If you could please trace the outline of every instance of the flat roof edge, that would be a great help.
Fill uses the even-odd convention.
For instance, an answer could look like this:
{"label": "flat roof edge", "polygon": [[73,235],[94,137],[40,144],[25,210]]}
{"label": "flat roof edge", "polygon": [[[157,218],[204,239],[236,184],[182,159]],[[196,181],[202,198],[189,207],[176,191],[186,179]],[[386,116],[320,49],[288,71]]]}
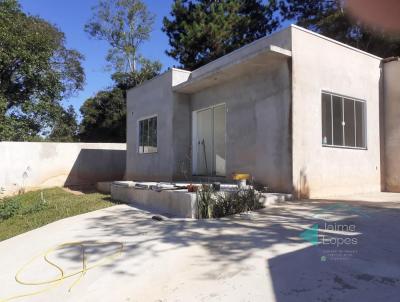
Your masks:
{"label": "flat roof edge", "polygon": [[242,52],[247,49],[257,44],[265,42],[266,40],[270,40],[273,37],[286,31],[290,30],[290,26],[283,28],[276,31],[268,35],[266,35],[249,43],[242,46],[208,63],[197,68],[192,71],[192,73],[206,68],[227,57],[233,56],[238,53]]}
{"label": "flat roof edge", "polygon": [[272,52],[274,52],[283,55],[283,56],[292,57],[292,51],[288,50],[289,49],[282,48],[278,46],[271,44],[267,49]]}
{"label": "flat roof edge", "polygon": [[160,78],[167,75],[168,74],[172,73],[172,72],[174,68],[169,68],[171,69],[168,69],[156,76],[148,80],[146,80],[140,84],[134,87],[128,89],[127,92],[130,91],[137,89],[143,86],[147,85],[147,84],[159,79]]}
{"label": "flat roof edge", "polygon": [[307,29],[297,25],[293,24],[291,24],[290,27],[293,28],[297,29],[315,36],[329,41],[344,47],[355,51],[360,53],[371,57],[378,60],[382,60],[383,58],[380,57],[367,52],[357,48],[341,42],[323,35]]}
{"label": "flat roof edge", "polygon": [[255,57],[263,53],[274,53],[283,57],[290,58],[293,56],[291,51],[272,44],[269,44],[264,48],[256,52],[250,54],[238,61],[232,61],[227,64],[211,70],[196,77],[192,78],[177,85],[173,86],[173,91],[179,91],[181,89],[191,85],[196,82],[201,81],[212,76],[229,68],[236,65],[245,64],[250,60]]}
{"label": "flat roof edge", "polygon": [[188,73],[192,73],[192,72],[187,70],[173,67],[172,66],[171,70],[181,72]]}

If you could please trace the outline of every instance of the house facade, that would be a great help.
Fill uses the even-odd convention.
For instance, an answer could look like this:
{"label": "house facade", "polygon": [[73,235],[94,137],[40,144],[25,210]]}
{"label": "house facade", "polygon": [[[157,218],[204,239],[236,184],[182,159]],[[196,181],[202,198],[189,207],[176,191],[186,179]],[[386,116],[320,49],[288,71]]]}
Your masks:
{"label": "house facade", "polygon": [[397,82],[400,75],[400,66],[397,60],[388,61],[299,27],[291,26],[268,37],[262,38],[191,72],[178,69],[173,69],[129,91],[127,95],[127,158],[126,179],[135,180],[169,181],[198,179],[202,177],[211,177],[223,180],[231,180],[233,173],[248,173],[258,182],[277,192],[295,193],[303,197],[318,197],[363,192],[374,192],[388,189],[400,191],[400,165],[396,161],[396,155],[400,149],[400,112],[399,108],[400,93]]}

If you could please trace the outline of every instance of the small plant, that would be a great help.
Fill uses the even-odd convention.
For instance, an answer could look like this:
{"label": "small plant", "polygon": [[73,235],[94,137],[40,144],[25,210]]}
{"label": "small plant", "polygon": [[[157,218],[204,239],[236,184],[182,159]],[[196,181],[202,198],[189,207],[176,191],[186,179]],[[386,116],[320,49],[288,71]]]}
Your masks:
{"label": "small plant", "polygon": [[203,184],[197,191],[197,213],[198,219],[207,218],[211,218],[212,216],[213,206],[215,202],[215,192],[211,186]]}
{"label": "small plant", "polygon": [[218,218],[243,212],[256,210],[261,208],[264,206],[260,201],[262,195],[251,186],[237,190],[233,192],[216,192],[210,185],[204,185],[197,191],[197,196],[198,218]]}
{"label": "small plant", "polygon": [[0,203],[0,220],[5,220],[17,215],[21,207],[21,203],[18,200],[14,199],[11,199],[7,200],[1,200]]}
{"label": "small plant", "polygon": [[27,214],[31,214],[39,212],[44,210],[48,208],[48,204],[44,203],[40,201],[38,202],[32,203],[29,207],[24,210],[22,214],[24,215]]}
{"label": "small plant", "polygon": [[41,197],[40,201],[37,201],[31,204],[24,210],[22,214],[31,214],[39,212],[44,210],[48,208],[48,204],[46,200],[44,199],[43,190],[41,193]]}

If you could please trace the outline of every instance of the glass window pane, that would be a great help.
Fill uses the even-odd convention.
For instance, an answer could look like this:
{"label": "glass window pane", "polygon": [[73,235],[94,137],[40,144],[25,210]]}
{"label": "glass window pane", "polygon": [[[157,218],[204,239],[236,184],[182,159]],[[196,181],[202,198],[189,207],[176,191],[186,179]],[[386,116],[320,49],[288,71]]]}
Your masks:
{"label": "glass window pane", "polygon": [[156,148],[157,146],[157,119],[155,116],[152,120],[152,126],[151,130],[152,128],[151,137],[151,146],[152,146]]}
{"label": "glass window pane", "polygon": [[344,98],[343,100],[344,108],[344,134],[345,132],[344,142],[345,146],[354,147],[355,147],[355,117],[354,106],[354,102],[353,100]]}
{"label": "glass window pane", "polygon": [[139,121],[139,148],[138,152],[141,153],[146,153],[157,152],[157,117],[152,117],[154,118],[151,118]]}
{"label": "glass window pane", "polygon": [[145,120],[144,121],[144,128],[143,132],[144,142],[144,152],[146,153],[148,152],[149,140],[149,120],[147,119]]}
{"label": "glass window pane", "polygon": [[332,96],[333,119],[333,145],[339,146],[343,146],[343,127],[342,123],[343,121],[342,98],[336,96]]}
{"label": "glass window pane", "polygon": [[143,153],[143,147],[144,143],[143,136],[143,132],[144,128],[143,130],[144,123],[145,122],[141,121],[139,123],[139,153]]}
{"label": "glass window pane", "polygon": [[155,117],[153,121],[153,127],[154,125],[153,134],[153,147],[156,147],[157,149],[157,118]]}
{"label": "glass window pane", "polygon": [[322,96],[322,144],[327,145],[332,145],[332,119],[331,100],[331,96],[328,94],[323,93]]}
{"label": "glass window pane", "polygon": [[366,148],[366,140],[365,136],[366,132],[365,123],[365,103],[363,102],[356,101],[355,103],[356,125],[356,146],[362,148]]}

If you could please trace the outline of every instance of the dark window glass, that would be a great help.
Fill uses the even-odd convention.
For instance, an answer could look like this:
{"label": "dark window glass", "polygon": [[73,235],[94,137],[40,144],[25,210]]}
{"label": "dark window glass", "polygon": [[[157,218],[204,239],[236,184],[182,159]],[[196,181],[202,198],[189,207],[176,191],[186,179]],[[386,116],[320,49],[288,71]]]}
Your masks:
{"label": "dark window glass", "polygon": [[155,117],[150,120],[150,146],[155,147],[157,147],[157,117],[156,119]]}
{"label": "dark window glass", "polygon": [[367,147],[366,138],[366,122],[365,118],[366,110],[366,103],[362,101],[359,101],[326,93],[322,93],[322,144],[325,145],[366,148]]}
{"label": "dark window glass", "polygon": [[333,121],[333,145],[342,146],[343,146],[343,113],[342,98],[336,96],[332,96],[332,107],[333,111],[332,115]]}
{"label": "dark window glass", "polygon": [[365,103],[363,102],[356,101],[355,104],[355,114],[356,134],[356,146],[362,148],[366,148],[366,143],[365,132],[366,134],[365,127]]}
{"label": "dark window glass", "polygon": [[148,153],[157,152],[157,117],[152,117],[154,118],[151,118],[139,121],[139,153]]}
{"label": "dark window glass", "polygon": [[344,110],[344,131],[345,135],[344,140],[344,144],[345,146],[354,147],[356,146],[355,141],[355,105],[353,100],[344,98],[343,100]]}
{"label": "dark window glass", "polygon": [[139,124],[139,153],[143,153],[144,151],[144,138],[143,134],[144,130],[144,121],[140,121]]}
{"label": "dark window glass", "polygon": [[322,96],[322,143],[325,145],[332,145],[332,120],[331,99],[331,95],[323,93]]}

